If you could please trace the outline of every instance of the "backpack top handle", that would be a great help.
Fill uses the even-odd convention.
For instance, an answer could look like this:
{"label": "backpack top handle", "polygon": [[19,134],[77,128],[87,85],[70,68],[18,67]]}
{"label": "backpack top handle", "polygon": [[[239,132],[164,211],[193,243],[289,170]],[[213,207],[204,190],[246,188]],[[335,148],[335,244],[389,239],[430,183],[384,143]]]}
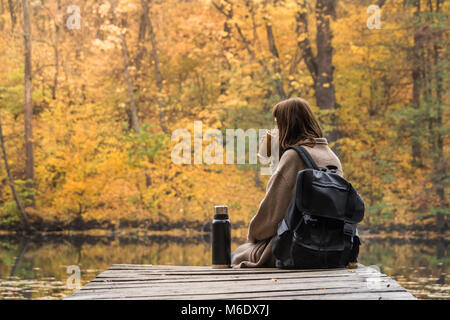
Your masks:
{"label": "backpack top handle", "polygon": [[283,152],[283,153],[290,149],[294,149],[302,159],[304,162],[306,166],[306,168],[311,168],[316,170],[320,170],[319,168],[309,153],[304,147],[300,146],[288,146]]}

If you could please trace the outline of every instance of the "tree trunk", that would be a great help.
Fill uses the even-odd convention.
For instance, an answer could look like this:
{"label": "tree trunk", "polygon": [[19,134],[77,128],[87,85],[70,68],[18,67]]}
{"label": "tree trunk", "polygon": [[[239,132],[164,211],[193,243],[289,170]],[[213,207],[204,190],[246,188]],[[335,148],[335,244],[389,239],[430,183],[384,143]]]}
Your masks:
{"label": "tree trunk", "polygon": [[137,107],[134,94],[129,70],[129,66],[128,51],[125,38],[123,34],[120,34],[121,47],[122,55],[123,66],[124,76],[130,101],[130,112],[132,128],[133,128],[135,132],[139,132],[139,124],[137,112]]}
{"label": "tree trunk", "polygon": [[298,10],[296,14],[296,26],[297,46],[300,52],[301,52],[301,56],[305,64],[309,71],[314,83],[316,83],[317,75],[317,68],[316,59],[313,54],[310,40],[309,35],[309,30],[307,10],[307,4],[305,0],[300,0],[297,2]]}
{"label": "tree trunk", "polygon": [[[54,42],[53,46],[54,54],[54,73],[52,91],[52,99],[55,100],[56,98],[56,92],[58,84],[59,62],[58,47],[59,37],[59,33],[60,29],[59,22],[55,18],[54,22],[55,28]],[[61,9],[61,0],[57,0],[57,11],[56,16],[57,17],[58,17]]]}
{"label": "tree trunk", "polygon": [[316,60],[317,70],[315,86],[315,96],[318,107],[322,110],[326,110],[331,112],[331,118],[329,124],[332,128],[328,135],[328,141],[332,143],[335,142],[334,149],[335,153],[338,149],[337,141],[339,137],[338,124],[338,116],[336,112],[335,90],[333,82],[334,67],[332,62],[333,56],[332,37],[333,37],[330,24],[330,20],[335,18],[335,9],[337,0],[317,0],[316,5],[316,16],[317,22],[316,26],[317,32],[316,40],[317,48],[317,58]]}
{"label": "tree trunk", "polygon": [[11,24],[11,30],[14,31],[14,28],[17,20],[15,11],[14,5],[12,0],[8,0],[9,12],[10,12]]}
{"label": "tree trunk", "polygon": [[134,62],[136,69],[136,79],[137,81],[140,76],[141,72],[140,73],[143,58],[146,52],[146,48],[144,43],[145,41],[147,31],[146,14],[144,7],[144,12],[142,12],[140,16],[139,29],[137,43],[137,53]]}
{"label": "tree trunk", "polygon": [[[33,140],[32,123],[33,110],[32,99],[32,83],[31,46],[31,27],[28,0],[22,0],[23,12],[24,45],[24,62],[25,66],[24,75],[25,94],[24,115],[25,141],[25,177],[27,181],[27,187],[32,187],[34,178],[34,155],[32,138]],[[32,196],[27,198],[34,204],[34,200]]]}
{"label": "tree trunk", "polygon": [[[273,72],[275,75],[275,90],[279,97],[279,99],[283,100],[287,97],[283,87],[282,72],[280,63],[279,54],[278,50],[276,46],[273,32],[272,23],[267,17],[268,12],[265,12],[263,19],[265,22],[265,27],[267,36],[268,46],[273,58]],[[266,0],[264,5],[267,5],[268,0]],[[266,11],[266,8],[263,9]]]}
{"label": "tree trunk", "polygon": [[[140,129],[137,111],[137,107],[135,98],[130,74],[129,69],[129,55],[125,37],[121,29],[119,32],[119,37],[121,45],[121,51],[122,57],[124,78],[127,86],[127,90],[130,102],[130,107],[129,111],[131,126],[135,132],[139,132]],[[113,23],[116,24],[115,1],[112,1],[111,9],[112,13]],[[121,25],[122,28],[126,27],[126,22],[125,18],[122,18]]]}
{"label": "tree trunk", "polygon": [[[423,47],[423,36],[420,24],[420,17],[421,11],[420,0],[416,0],[415,3],[416,10],[414,16],[416,19],[413,34],[413,41],[412,78],[413,82],[412,95],[412,107],[417,110],[419,110],[421,105],[423,78],[424,48]],[[412,158],[413,156],[412,164],[417,167],[422,165],[422,160],[420,140],[420,136],[422,133],[420,128],[414,127],[411,133],[411,138]]]}
{"label": "tree trunk", "polygon": [[[226,16],[223,27],[224,34],[222,37],[223,50],[222,59],[221,65],[224,70],[231,70],[231,65],[226,54],[226,53],[231,51],[231,43],[232,39],[231,37],[232,29],[232,25],[231,21],[232,17],[232,9]],[[221,72],[220,74],[221,77],[220,82],[220,95],[225,94],[227,90],[229,82],[229,79],[223,79]]]}
{"label": "tree trunk", "polygon": [[158,92],[157,97],[157,102],[158,106],[160,127],[164,133],[168,133],[168,129],[166,123],[166,113],[164,103],[162,96],[163,92],[163,81],[161,73],[160,63],[159,56],[158,47],[152,23],[151,24],[150,11],[148,5],[148,0],[141,0],[141,4],[144,10],[147,14],[145,15],[146,19],[146,23],[148,28],[151,45],[152,45],[151,54],[154,65],[154,74]]}
{"label": "tree trunk", "polygon": [[[434,74],[435,82],[437,116],[435,122],[436,129],[435,132],[435,151],[433,155],[434,183],[434,187],[439,198],[441,208],[447,207],[445,192],[444,178],[447,170],[445,163],[443,145],[443,135],[440,129],[443,128],[443,112],[442,108],[443,102],[442,95],[443,91],[442,80],[443,80],[441,66],[442,61],[440,56],[442,39],[442,32],[438,31],[434,40],[433,51]],[[446,223],[444,214],[440,209],[436,215],[436,223],[438,231],[443,231]],[[442,2],[440,0],[436,0],[436,13],[440,12],[440,6]]]}
{"label": "tree trunk", "polygon": [[296,25],[297,45],[301,52],[301,55],[312,77],[316,102],[317,106],[322,110],[330,111],[330,120],[321,119],[323,123],[327,123],[332,128],[327,134],[327,139],[329,143],[334,143],[333,150],[339,156],[339,150],[338,141],[340,134],[338,128],[338,116],[336,113],[337,104],[335,100],[335,90],[333,82],[334,69],[333,62],[333,49],[331,41],[333,36],[330,24],[331,20],[335,18],[337,0],[317,0],[315,9],[316,21],[316,36],[317,56],[314,56],[311,46],[308,32],[307,1],[303,0],[298,0],[297,4],[299,9],[296,15]]}
{"label": "tree trunk", "polygon": [[274,60],[273,65],[273,71],[275,75],[275,89],[279,97],[279,99],[283,100],[287,97],[283,87],[282,72],[279,58],[279,54],[276,46],[271,23],[267,21],[265,26],[266,28],[267,37],[269,49],[272,55]]}
{"label": "tree trunk", "polygon": [[15,188],[14,182],[9,165],[6,150],[3,133],[2,128],[1,117],[0,119],[0,144],[2,151],[3,158],[6,172],[7,172],[8,182],[15,201],[21,217],[21,219],[24,225],[25,230],[30,230],[30,226],[29,222],[28,217],[22,205]]}
{"label": "tree trunk", "polygon": [[[0,14],[2,17],[5,11],[4,2],[4,0],[1,0],[0,5]],[[4,29],[4,22],[3,18],[0,22],[0,30],[3,31]]]}

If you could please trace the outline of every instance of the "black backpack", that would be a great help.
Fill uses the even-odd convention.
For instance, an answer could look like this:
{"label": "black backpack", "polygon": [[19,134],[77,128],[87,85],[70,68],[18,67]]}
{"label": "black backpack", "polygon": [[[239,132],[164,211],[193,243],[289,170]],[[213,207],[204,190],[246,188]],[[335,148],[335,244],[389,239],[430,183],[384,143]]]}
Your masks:
{"label": "black backpack", "polygon": [[348,181],[336,173],[337,167],[329,165],[320,170],[305,148],[292,146],[285,149],[295,149],[306,165],[306,169],[299,171],[297,177],[295,194],[286,212],[284,219],[279,223],[277,232],[272,241],[272,251],[275,257],[275,263],[278,268],[296,269],[335,268],[346,267],[349,262],[356,262],[359,251],[360,240],[356,229],[357,225],[364,218],[364,201]]}

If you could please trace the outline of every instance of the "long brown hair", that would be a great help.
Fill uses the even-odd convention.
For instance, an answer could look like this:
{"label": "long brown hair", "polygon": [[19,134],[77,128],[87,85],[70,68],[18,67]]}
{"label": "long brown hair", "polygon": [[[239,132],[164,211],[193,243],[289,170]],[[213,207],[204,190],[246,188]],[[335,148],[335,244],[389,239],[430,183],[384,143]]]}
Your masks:
{"label": "long brown hair", "polygon": [[308,102],[301,98],[296,97],[281,101],[274,106],[272,113],[274,118],[276,118],[279,131],[279,139],[280,157],[284,149],[291,145],[314,145],[314,138],[319,138],[323,137],[322,130]]}

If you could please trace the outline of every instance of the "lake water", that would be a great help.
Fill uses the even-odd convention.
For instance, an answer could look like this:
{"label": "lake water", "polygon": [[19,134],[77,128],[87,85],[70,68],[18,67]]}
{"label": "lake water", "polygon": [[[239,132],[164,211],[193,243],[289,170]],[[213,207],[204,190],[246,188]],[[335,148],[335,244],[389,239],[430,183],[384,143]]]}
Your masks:
{"label": "lake water", "polygon": [[[80,284],[83,285],[94,279],[96,275],[117,263],[138,264],[192,265],[209,265],[211,260],[211,248],[209,234],[183,237],[134,233],[126,236],[91,236],[85,235],[36,237],[29,239],[6,235],[0,235],[0,299],[61,299],[75,291],[76,282],[72,281],[76,268],[80,269]],[[360,250],[359,262],[365,265],[375,265],[420,299],[450,299],[449,270],[448,239],[420,240],[365,238]],[[232,245],[233,251],[244,239],[234,239]]]}

